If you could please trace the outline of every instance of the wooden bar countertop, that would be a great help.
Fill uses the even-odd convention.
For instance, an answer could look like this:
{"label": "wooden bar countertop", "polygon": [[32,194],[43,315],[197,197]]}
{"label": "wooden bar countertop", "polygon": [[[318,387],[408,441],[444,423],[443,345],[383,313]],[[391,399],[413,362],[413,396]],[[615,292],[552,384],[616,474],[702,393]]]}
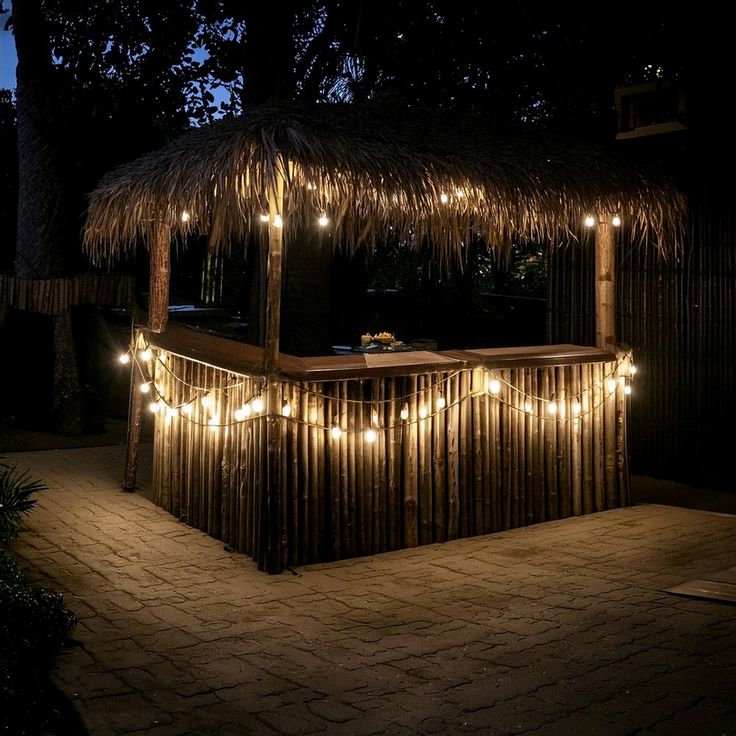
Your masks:
{"label": "wooden bar countertop", "polygon": [[[316,381],[407,375],[443,371],[451,371],[479,366],[491,368],[514,368],[601,362],[616,360],[613,353],[597,348],[563,344],[559,345],[529,346],[440,351],[417,351],[375,354],[336,355],[313,357],[299,357],[281,354],[279,358],[279,374],[290,379]],[[147,340],[154,346],[201,363],[240,374],[263,375],[263,349],[258,347],[173,323],[161,334],[143,330]]]}

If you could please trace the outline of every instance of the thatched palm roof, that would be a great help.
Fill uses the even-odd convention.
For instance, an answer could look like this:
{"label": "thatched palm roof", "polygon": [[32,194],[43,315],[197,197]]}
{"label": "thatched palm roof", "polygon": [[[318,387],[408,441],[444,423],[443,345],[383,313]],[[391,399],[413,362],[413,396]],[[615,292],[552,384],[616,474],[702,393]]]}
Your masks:
{"label": "thatched palm roof", "polygon": [[267,208],[266,192],[273,184],[280,161],[285,161],[286,197],[283,215],[285,231],[317,226],[317,218],[325,212],[335,242],[350,247],[394,231],[419,241],[427,234],[441,254],[453,253],[472,231],[483,234],[492,246],[507,242],[511,236],[537,240],[558,240],[577,230],[585,213],[618,213],[635,238],[654,238],[665,250],[676,244],[684,201],[669,181],[647,174],[620,157],[589,146],[555,139],[528,130],[514,131],[475,118],[344,105],[301,106],[295,104],[266,106],[242,116],[190,131],[162,149],[108,173],[91,196],[85,236],[86,247],[95,259],[114,256],[142,238],[151,243],[158,222],[169,222],[173,234],[207,233],[214,244],[264,228],[260,217]]}

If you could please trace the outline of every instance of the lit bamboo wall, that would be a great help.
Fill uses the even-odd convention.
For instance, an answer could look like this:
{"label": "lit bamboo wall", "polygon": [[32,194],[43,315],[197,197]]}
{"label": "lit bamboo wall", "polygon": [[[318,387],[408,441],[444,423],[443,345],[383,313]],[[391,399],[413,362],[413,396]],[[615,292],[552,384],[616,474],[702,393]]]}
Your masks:
{"label": "lit bamboo wall", "polygon": [[[616,362],[487,371],[484,367],[402,376],[306,383],[281,380],[263,394],[270,405],[246,418],[233,412],[258,396],[264,386],[262,377],[241,376],[160,351],[155,381],[165,401],[155,422],[155,501],[176,516],[256,559],[260,567],[274,573],[286,566],[363,555],[475,535],[624,505],[628,498],[625,440],[625,397]],[[489,376],[499,381],[499,395],[489,392]],[[364,432],[376,428],[376,441],[368,443]],[[551,398],[559,408],[553,417],[548,409]],[[187,417],[181,408],[190,402],[192,413]],[[286,401],[292,415],[281,415]],[[340,427],[339,438],[332,432],[336,422]]]}

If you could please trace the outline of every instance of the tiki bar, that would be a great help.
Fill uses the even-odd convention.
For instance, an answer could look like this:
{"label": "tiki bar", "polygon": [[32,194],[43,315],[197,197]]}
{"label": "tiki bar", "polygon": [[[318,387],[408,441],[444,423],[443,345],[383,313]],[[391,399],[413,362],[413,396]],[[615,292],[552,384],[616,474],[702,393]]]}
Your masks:
{"label": "tiki bar", "polygon": [[[667,180],[593,147],[508,128],[468,116],[345,105],[288,105],[271,105],[187,133],[164,148],[109,173],[92,194],[84,236],[92,260],[105,263],[143,244],[151,255],[148,322],[136,325],[125,360],[132,368],[128,454],[124,488],[133,489],[142,412],[154,412],[154,499],[170,513],[252,557],[261,569],[275,574],[288,567],[440,542],[628,504],[626,413],[634,370],[630,350],[617,347],[615,325],[615,241],[669,250],[676,248],[683,214],[682,198]],[[514,238],[560,246],[575,240],[595,249],[596,345],[359,352],[340,355],[297,357],[279,351],[282,262],[295,239],[319,237],[346,251],[371,245],[390,232],[412,243],[430,243],[440,265],[462,255],[469,238],[480,237],[502,257]],[[255,238],[267,255],[264,341],[256,346],[168,323],[171,252],[192,236],[205,236],[213,252]]]}

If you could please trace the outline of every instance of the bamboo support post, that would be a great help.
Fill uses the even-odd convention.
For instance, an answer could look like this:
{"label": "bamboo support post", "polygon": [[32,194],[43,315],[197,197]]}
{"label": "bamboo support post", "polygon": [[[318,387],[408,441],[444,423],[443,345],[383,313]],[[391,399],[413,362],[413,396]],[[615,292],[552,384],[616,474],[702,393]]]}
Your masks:
{"label": "bamboo support post", "polygon": [[595,300],[596,346],[614,352],[616,345],[616,320],[615,249],[614,230],[609,213],[600,213],[595,234]]}

